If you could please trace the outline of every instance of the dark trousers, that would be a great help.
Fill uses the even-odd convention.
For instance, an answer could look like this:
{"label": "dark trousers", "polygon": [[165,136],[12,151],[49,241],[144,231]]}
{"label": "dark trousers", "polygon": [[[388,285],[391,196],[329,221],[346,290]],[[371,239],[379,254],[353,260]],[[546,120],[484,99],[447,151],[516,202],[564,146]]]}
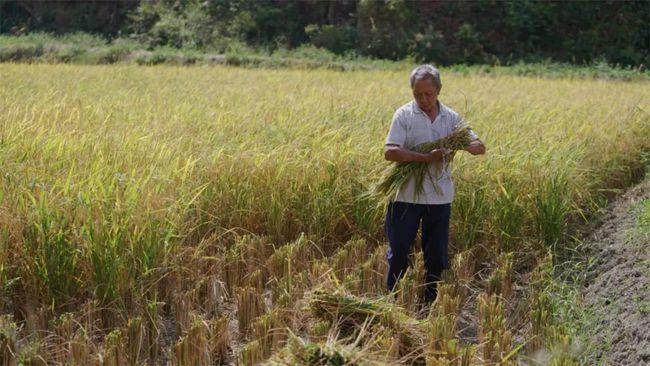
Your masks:
{"label": "dark trousers", "polygon": [[385,232],[389,242],[387,257],[389,267],[387,279],[387,286],[389,291],[393,291],[396,285],[410,264],[408,257],[412,243],[415,239],[421,222],[422,224],[422,249],[424,257],[424,265],[426,270],[425,301],[430,302],[435,300],[437,293],[437,281],[440,281],[442,270],[448,268],[448,247],[449,223],[452,204],[431,205],[400,202],[391,202],[388,206],[385,222]]}

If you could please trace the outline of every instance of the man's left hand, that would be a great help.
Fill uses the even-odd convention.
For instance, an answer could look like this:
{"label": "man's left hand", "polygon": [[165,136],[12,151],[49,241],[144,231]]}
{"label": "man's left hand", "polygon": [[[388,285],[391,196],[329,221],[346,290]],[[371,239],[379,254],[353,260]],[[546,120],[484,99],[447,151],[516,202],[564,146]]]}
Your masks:
{"label": "man's left hand", "polygon": [[484,144],[478,139],[471,142],[468,147],[464,149],[473,155],[476,155],[485,154],[485,149],[486,151]]}

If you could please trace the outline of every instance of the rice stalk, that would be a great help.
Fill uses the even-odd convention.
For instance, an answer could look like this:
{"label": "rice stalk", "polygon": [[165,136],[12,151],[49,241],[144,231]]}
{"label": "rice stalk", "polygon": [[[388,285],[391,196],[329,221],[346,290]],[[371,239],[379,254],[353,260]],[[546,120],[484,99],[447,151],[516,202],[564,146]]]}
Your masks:
{"label": "rice stalk", "polygon": [[277,310],[271,312],[258,317],[252,326],[252,337],[258,341],[262,357],[266,359],[270,356],[272,352],[280,348],[283,344],[286,338],[285,324]]}
{"label": "rice stalk", "polygon": [[[449,342],[455,341],[457,329],[457,324],[458,314],[449,314],[447,315],[430,316],[428,326],[429,330],[428,335],[429,342],[427,348],[429,353],[434,354],[438,354],[439,357],[441,352],[446,352],[449,346],[448,345]],[[450,358],[448,354],[446,357]]]}
{"label": "rice stalk", "polygon": [[258,340],[254,340],[249,342],[241,349],[237,355],[236,360],[236,366],[252,366],[257,365],[264,360],[263,354]]}
{"label": "rice stalk", "polygon": [[222,363],[224,363],[230,354],[231,342],[231,335],[229,325],[230,320],[228,315],[223,315],[212,321],[211,327],[212,339],[210,340],[211,350],[215,361]]}
{"label": "rice stalk", "polygon": [[509,299],[512,293],[513,279],[513,253],[501,253],[497,259],[497,267],[488,279],[487,294],[496,294],[500,296],[505,300]]}
{"label": "rice stalk", "polygon": [[529,348],[534,350],[542,347],[544,342],[548,335],[548,329],[552,324],[551,320],[553,315],[553,310],[549,296],[546,292],[532,294],[532,302],[529,313],[532,328],[530,334],[533,337],[529,344]]}
{"label": "rice stalk", "polygon": [[152,300],[147,302],[144,308],[144,316],[143,325],[146,336],[146,340],[144,345],[146,348],[146,357],[151,360],[156,360],[159,358],[161,351],[159,341],[163,327],[161,316],[161,307],[162,303],[158,302],[155,296]]}
{"label": "rice stalk", "polygon": [[482,356],[485,361],[498,362],[502,362],[504,357],[511,351],[512,335],[510,331],[506,329],[506,325],[502,299],[498,296],[494,294],[481,293],[478,297],[477,301],[480,321],[478,334],[479,336],[479,341],[482,345]]}
{"label": "rice stalk", "polygon": [[196,310],[195,307],[197,303],[196,300],[196,293],[193,291],[185,291],[173,297],[172,302],[175,330],[176,328],[176,334],[181,334],[185,333],[192,323],[193,319],[192,317]]}
{"label": "rice stalk", "polygon": [[331,258],[331,268],[338,273],[340,273],[344,276],[351,272],[361,260],[365,260],[368,244],[366,240],[361,238],[356,238],[349,241],[336,252]]}
{"label": "rice stalk", "polygon": [[385,247],[378,247],[362,265],[359,274],[359,292],[362,294],[378,294],[383,293],[385,286],[385,273],[387,273],[387,262],[384,257],[385,255]]}
{"label": "rice stalk", "polygon": [[475,184],[468,185],[466,181],[458,179],[456,189],[457,193],[454,199],[452,213],[452,226],[457,243],[457,250],[463,251],[472,249],[484,234],[487,218],[488,220],[490,206],[488,200],[489,197],[487,191],[489,187],[480,182]]}
{"label": "rice stalk", "polygon": [[74,329],[73,314],[69,313],[65,313],[50,321],[50,325],[54,332],[54,338],[51,342],[56,350],[51,357],[57,362],[63,363],[68,359],[70,342],[72,340]]}
{"label": "rice stalk", "polygon": [[[271,256],[266,260],[265,267],[269,271],[269,276],[278,278],[286,277],[290,279],[290,275],[301,271],[307,269],[316,258],[315,247],[313,242],[309,241],[303,233],[294,241],[281,246],[275,250]],[[288,285],[292,286],[290,280]]]}
{"label": "rice stalk", "polygon": [[178,340],[173,347],[174,351],[173,365],[207,365],[212,363],[211,358],[212,354],[211,349],[211,331],[207,322],[199,317],[196,317],[193,322],[187,333]]}
{"label": "rice stalk", "polygon": [[256,289],[249,287],[243,287],[245,288],[240,288],[235,291],[237,303],[237,314],[239,330],[242,335],[248,335],[250,330],[252,322],[258,317],[262,315],[266,312],[266,306],[262,296]]}
{"label": "rice stalk", "polygon": [[71,365],[79,366],[91,364],[93,358],[92,355],[96,354],[96,350],[92,341],[88,336],[85,330],[80,327],[75,333],[72,339],[70,340],[69,345],[70,352],[69,353],[69,361]]}
{"label": "rice stalk", "polygon": [[143,350],[143,347],[146,343],[146,331],[141,317],[135,317],[128,320],[126,327],[126,342],[127,346],[126,348],[127,356],[131,364],[138,364],[142,363],[142,359],[141,354]]}
{"label": "rice stalk", "polygon": [[201,281],[201,298],[204,299],[203,304],[203,310],[210,315],[216,315],[222,311],[221,307],[224,300],[227,296],[227,291],[224,282],[220,281],[217,276],[210,276],[205,281]]}
{"label": "rice stalk", "polygon": [[451,267],[451,271],[446,272],[454,277],[449,281],[443,281],[447,283],[453,283],[455,287],[455,294],[458,298],[459,303],[462,304],[467,297],[469,290],[469,286],[474,276],[475,261],[473,252],[471,250],[467,250],[455,254],[453,257]]}
{"label": "rice stalk", "polygon": [[108,366],[116,366],[123,365],[128,363],[128,357],[125,350],[125,337],[122,330],[116,329],[106,335],[104,342],[103,350],[100,355],[103,365]]}
{"label": "rice stalk", "polygon": [[244,284],[247,274],[257,270],[263,271],[260,278],[261,281],[265,281],[267,269],[264,265],[273,253],[273,248],[268,242],[267,238],[254,235],[243,235],[233,244],[227,249],[225,258],[223,271],[224,279],[227,289],[232,293],[235,287],[240,287]]}
{"label": "rice stalk", "polygon": [[442,316],[458,314],[460,311],[461,301],[460,296],[458,293],[458,284],[443,283],[439,283],[437,289],[437,296],[435,301],[429,312],[430,317],[432,315]]}
{"label": "rice stalk", "polygon": [[12,366],[16,365],[17,346],[18,338],[18,328],[10,315],[2,315],[0,318],[0,359],[3,365]]}
{"label": "rice stalk", "polygon": [[414,312],[416,311],[419,304],[423,298],[424,268],[422,256],[415,256],[414,262],[406,271],[398,283],[396,291],[397,293],[396,303],[409,311]]}
{"label": "rice stalk", "polygon": [[263,273],[261,269],[257,269],[251,273],[247,276],[246,277],[246,286],[249,287],[253,288],[259,293],[263,293],[264,289],[265,282]]}
{"label": "rice stalk", "polygon": [[524,221],[527,217],[525,209],[522,203],[523,197],[513,178],[509,176],[497,176],[496,180],[499,188],[495,194],[495,198],[492,207],[494,224],[496,229],[500,250],[507,251],[514,250],[517,241],[521,240],[521,233],[524,223]]}

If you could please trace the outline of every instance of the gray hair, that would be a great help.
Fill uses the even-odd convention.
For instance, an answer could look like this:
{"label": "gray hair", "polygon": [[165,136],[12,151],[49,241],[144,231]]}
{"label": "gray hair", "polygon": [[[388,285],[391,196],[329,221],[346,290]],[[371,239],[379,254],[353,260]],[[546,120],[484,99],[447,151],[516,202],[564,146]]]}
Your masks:
{"label": "gray hair", "polygon": [[424,64],[416,67],[411,73],[410,78],[410,84],[412,89],[416,82],[420,80],[424,80],[431,79],[433,86],[440,90],[442,85],[441,83],[440,74],[439,70],[433,66],[429,64]]}

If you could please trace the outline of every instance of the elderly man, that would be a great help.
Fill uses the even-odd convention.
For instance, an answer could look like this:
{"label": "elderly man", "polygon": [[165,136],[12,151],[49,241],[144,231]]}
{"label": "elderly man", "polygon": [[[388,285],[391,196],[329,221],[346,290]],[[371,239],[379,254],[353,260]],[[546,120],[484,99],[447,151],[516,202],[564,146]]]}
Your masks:
{"label": "elderly man", "polygon": [[[415,146],[425,142],[434,141],[450,134],[464,120],[457,113],[440,102],[438,98],[442,86],[439,71],[431,65],[422,65],[415,68],[410,75],[410,83],[414,99],[397,109],[393,117],[389,132],[385,142],[385,159],[397,162],[418,162],[430,164],[430,176],[437,180],[438,191],[434,188],[434,184],[430,179],[425,179],[422,193],[415,195],[415,180],[411,179],[400,188],[397,195],[391,199],[386,213],[385,230],[389,243],[387,256],[389,267],[387,282],[388,289],[392,292],[408,266],[408,256],[421,222],[422,226],[421,242],[426,273],[425,303],[430,303],[435,300],[442,270],[448,267],[448,241],[451,204],[454,196],[454,187],[447,161],[452,157],[447,149],[437,149],[427,153],[420,153],[410,150]],[[485,153],[485,146],[472,131],[473,140],[466,149],[469,153],[476,155]],[[443,164],[444,168],[440,174],[434,164]]]}

